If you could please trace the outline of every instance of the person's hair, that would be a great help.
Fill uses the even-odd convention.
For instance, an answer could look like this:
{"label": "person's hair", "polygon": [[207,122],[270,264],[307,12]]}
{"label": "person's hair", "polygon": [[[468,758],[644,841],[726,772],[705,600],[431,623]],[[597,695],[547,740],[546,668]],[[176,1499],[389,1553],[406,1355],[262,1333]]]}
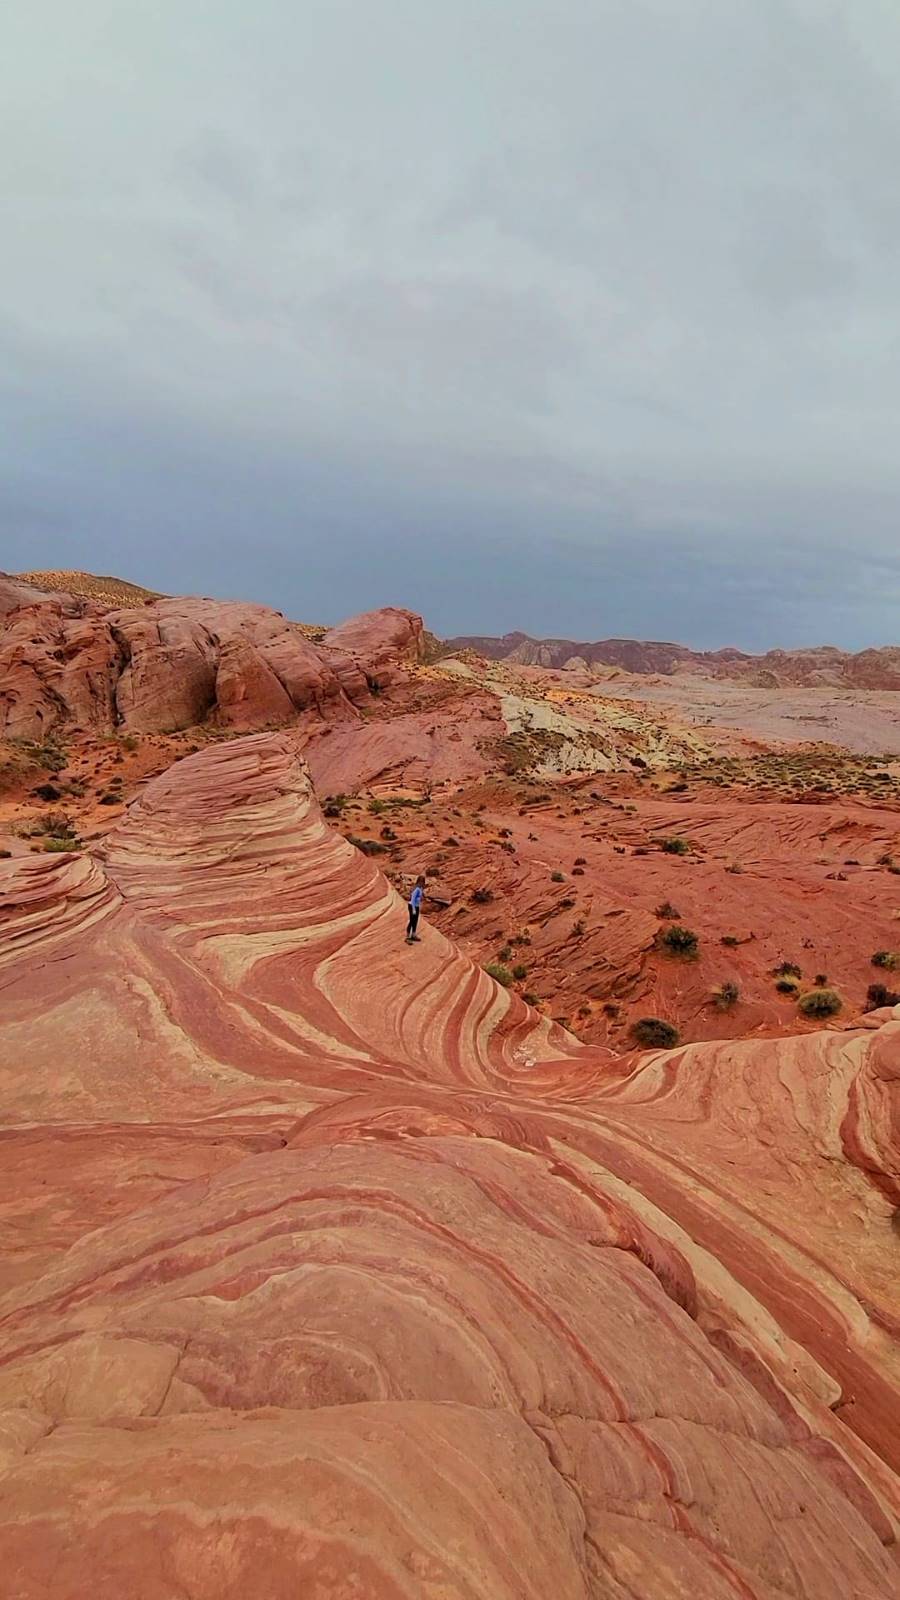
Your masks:
{"label": "person's hair", "polygon": [[424,886],[426,881],[424,874],[420,874],[416,880],[416,884],[420,886]]}

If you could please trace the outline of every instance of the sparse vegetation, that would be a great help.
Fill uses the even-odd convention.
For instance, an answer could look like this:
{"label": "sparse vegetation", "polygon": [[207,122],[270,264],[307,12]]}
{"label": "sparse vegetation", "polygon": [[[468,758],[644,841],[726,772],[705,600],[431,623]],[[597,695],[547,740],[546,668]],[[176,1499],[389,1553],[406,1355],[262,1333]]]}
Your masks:
{"label": "sparse vegetation", "polygon": [[512,976],[515,981],[524,981],[527,977],[528,973],[528,969],[523,963],[518,963],[512,967]]}
{"label": "sparse vegetation", "polygon": [[866,1010],[870,1011],[886,1007],[900,1005],[900,992],[890,990],[884,983],[876,983],[869,986],[867,993],[867,1001]]}
{"label": "sparse vegetation", "polygon": [[900,964],[900,955],[896,952],[884,950],[879,950],[872,955],[871,960],[872,965],[885,970],[895,971]]}
{"label": "sparse vegetation", "polygon": [[387,846],[375,840],[365,839],[352,834],[348,836],[348,841],[364,854],[368,856],[387,854]]}
{"label": "sparse vegetation", "polygon": [[655,913],[656,917],[662,920],[678,920],[681,914],[677,907],[667,900],[656,907]]}
{"label": "sparse vegetation", "polygon": [[740,941],[738,937],[732,934],[722,935],[720,941],[723,946],[731,948],[737,947],[739,945]]}
{"label": "sparse vegetation", "polygon": [[717,1010],[728,1010],[736,1004],[740,996],[740,990],[737,982],[727,980],[712,990],[712,998]]}
{"label": "sparse vegetation", "polygon": [[571,936],[575,938],[579,938],[583,936],[585,931],[585,924],[583,919],[577,919],[573,924],[571,932]]}
{"label": "sparse vegetation", "polygon": [[633,1039],[644,1048],[653,1048],[668,1049],[677,1046],[680,1037],[677,1029],[667,1021],[653,1017],[641,1018],[633,1024],[630,1031]]}
{"label": "sparse vegetation", "polygon": [[793,977],[799,979],[802,977],[802,972],[800,967],[794,963],[785,961],[773,968],[773,976],[780,977]]}
{"label": "sparse vegetation", "polygon": [[659,943],[666,952],[683,959],[694,959],[698,952],[699,939],[697,934],[691,930],[679,924],[674,924],[662,931]]}
{"label": "sparse vegetation", "polygon": [[508,967],[501,963],[495,961],[485,965],[484,969],[487,974],[504,987],[509,987],[513,981],[513,974]]}
{"label": "sparse vegetation", "polygon": [[489,888],[483,887],[479,887],[474,890],[470,897],[470,902],[474,904],[490,904],[494,898],[493,892]]}
{"label": "sparse vegetation", "polygon": [[551,873],[551,882],[557,883],[561,883],[565,881],[565,878],[563,873],[559,871],[555,871]]}
{"label": "sparse vegetation", "polygon": [[814,988],[800,995],[797,1002],[798,1008],[803,1015],[814,1018],[831,1016],[837,1014],[842,1008],[843,1002],[841,996],[832,988]]}
{"label": "sparse vegetation", "polygon": [[661,840],[660,847],[663,852],[669,854],[682,856],[690,853],[691,847],[690,842],[686,839],[680,836],[671,836]]}
{"label": "sparse vegetation", "polygon": [[789,995],[794,995],[798,993],[800,989],[800,982],[799,978],[789,975],[783,975],[776,979],[775,987],[778,992]]}

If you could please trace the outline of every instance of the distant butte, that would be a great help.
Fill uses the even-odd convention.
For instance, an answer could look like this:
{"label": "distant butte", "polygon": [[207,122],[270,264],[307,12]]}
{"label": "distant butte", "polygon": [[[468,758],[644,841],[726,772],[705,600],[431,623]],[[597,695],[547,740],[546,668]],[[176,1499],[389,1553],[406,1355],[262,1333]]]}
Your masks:
{"label": "distant butte", "polygon": [[572,664],[609,666],[640,675],[690,673],[712,677],[741,679],[767,686],[849,686],[877,690],[900,690],[900,647],[871,648],[852,655],[829,646],[800,650],[772,650],[763,655],[747,654],[731,647],[703,653],[675,643],[610,638],[587,643],[564,639],[537,639],[515,631],[501,637],[459,636],[446,641],[448,650],[470,649],[489,659],[525,665],[559,668]]}

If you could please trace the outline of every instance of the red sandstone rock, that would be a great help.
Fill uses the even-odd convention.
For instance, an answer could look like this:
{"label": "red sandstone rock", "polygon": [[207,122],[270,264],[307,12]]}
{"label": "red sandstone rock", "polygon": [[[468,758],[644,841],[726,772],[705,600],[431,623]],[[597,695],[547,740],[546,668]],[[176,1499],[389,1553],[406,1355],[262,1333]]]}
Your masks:
{"label": "red sandstone rock", "polygon": [[66,729],[172,732],[211,719],[245,729],[288,718],[311,708],[321,713],[331,703],[366,700],[372,683],[384,688],[398,662],[415,659],[421,648],[422,623],[410,613],[393,610],[370,613],[333,630],[321,647],[313,644],[279,614],[263,606],[192,599],[158,600],[130,609],[111,610],[88,601],[43,595],[12,584],[10,600],[29,601],[9,610],[0,639],[0,734],[39,739]]}
{"label": "red sandstone rock", "polygon": [[896,1591],[897,1300],[890,1216],[896,1204],[900,1022],[785,1041],[702,1046],[631,1060],[580,1046],[495,985],[427,924],[421,946],[403,946],[403,908],[371,862],[327,829],[283,735],[229,741],[182,762],[147,787],[108,842],[103,866],[82,856],[1,863],[0,977],[7,1084],[0,1214],[11,1269],[0,1309],[0,1558],[17,1600],[243,1596],[477,1596],[489,1600],[671,1600],[688,1594],[708,1600],[884,1600]]}

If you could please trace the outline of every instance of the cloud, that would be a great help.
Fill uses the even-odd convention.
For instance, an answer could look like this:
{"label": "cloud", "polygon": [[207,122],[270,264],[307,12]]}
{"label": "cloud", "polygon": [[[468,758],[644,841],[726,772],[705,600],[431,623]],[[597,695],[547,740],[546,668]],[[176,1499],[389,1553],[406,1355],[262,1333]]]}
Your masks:
{"label": "cloud", "polygon": [[0,565],[100,565],[165,586],[250,594],[328,617],[377,598],[418,604],[444,630],[671,633],[699,644],[886,640],[896,591],[900,306],[894,164],[900,108],[890,69],[900,45],[900,15],[889,1],[709,0],[484,0],[263,1],[207,0],[124,9],[110,0],[34,0],[8,23],[0,149],[5,295]]}

